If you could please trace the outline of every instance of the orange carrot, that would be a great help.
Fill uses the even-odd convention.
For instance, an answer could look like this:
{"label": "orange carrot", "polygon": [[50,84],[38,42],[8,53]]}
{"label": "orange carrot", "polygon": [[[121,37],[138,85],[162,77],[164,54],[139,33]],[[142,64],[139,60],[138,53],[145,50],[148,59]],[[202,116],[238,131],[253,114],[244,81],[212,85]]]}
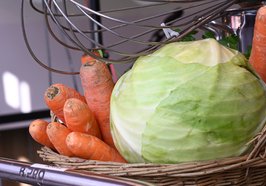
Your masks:
{"label": "orange carrot", "polygon": [[256,19],[254,29],[254,33],[253,37],[251,54],[249,60],[254,69],[266,84],[266,6],[262,6],[257,12]]}
{"label": "orange carrot", "polygon": [[57,122],[52,122],[48,124],[46,131],[49,138],[52,143],[57,151],[62,155],[69,156],[73,156],[73,154],[68,148],[66,144],[66,139],[67,135],[71,132],[66,126]]}
{"label": "orange carrot", "polygon": [[109,119],[110,111],[110,99],[114,84],[112,77],[108,68],[106,64],[96,60],[92,60],[87,63],[82,65],[80,69],[80,74],[81,82],[86,100],[87,104],[94,114],[101,131],[103,137],[103,141],[115,149],[115,146],[111,135],[110,128],[110,117]]}
{"label": "orange carrot", "polygon": [[[85,64],[89,62],[90,64],[92,61],[96,61],[97,60],[93,58],[93,57],[86,54],[83,54],[81,58],[81,64]],[[114,66],[113,64],[109,64],[109,70],[111,71],[111,75],[114,82],[117,82],[118,78],[119,79]],[[92,52],[97,56],[101,57],[99,56],[101,56],[99,52],[97,51]]]}
{"label": "orange carrot", "polygon": [[70,130],[78,132],[82,132],[101,138],[101,133],[95,118],[92,112],[86,103],[83,102],[78,99],[74,98],[69,98],[65,103],[63,110],[64,112],[65,121],[67,126]]}
{"label": "orange carrot", "polygon": [[94,136],[83,133],[77,132],[72,132],[67,136],[66,141],[66,143],[68,147],[72,152],[75,156],[85,159],[96,160],[102,161],[106,161],[119,162],[126,163],[125,159],[114,149],[105,143],[101,140]]}
{"label": "orange carrot", "polygon": [[65,122],[63,111],[63,108],[66,100],[70,98],[76,98],[84,102],[86,102],[85,98],[78,92],[74,89],[67,86],[63,84],[52,84],[45,92],[44,99],[46,104],[53,113],[63,122]]}
{"label": "orange carrot", "polygon": [[[95,59],[89,55],[85,54],[83,54],[81,58],[81,64],[85,64],[92,61],[96,61],[96,59]],[[95,54],[95,55],[100,57],[101,56],[99,52],[98,51],[94,51],[93,54]]]}
{"label": "orange carrot", "polygon": [[29,126],[29,132],[33,139],[40,144],[48,147],[52,149],[55,149],[53,145],[49,139],[46,132],[47,127],[49,123],[47,121],[40,119],[36,119],[31,122]]}

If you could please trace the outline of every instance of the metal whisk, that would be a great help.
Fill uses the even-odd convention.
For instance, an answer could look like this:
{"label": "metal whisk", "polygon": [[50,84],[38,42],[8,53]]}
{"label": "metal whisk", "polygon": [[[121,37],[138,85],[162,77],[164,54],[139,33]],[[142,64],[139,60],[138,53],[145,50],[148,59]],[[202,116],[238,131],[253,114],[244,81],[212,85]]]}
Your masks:
{"label": "metal whisk", "polygon": [[[251,4],[255,6],[259,5],[262,1],[250,0],[243,1],[239,0],[188,0],[184,1],[180,0],[132,0],[132,6],[115,8],[116,9],[95,10],[88,6],[89,1],[67,0],[43,0],[43,7],[38,7],[33,0],[29,0],[33,9],[45,16],[48,29],[53,38],[65,47],[75,50],[79,50],[103,62],[116,64],[132,62],[136,60],[139,56],[147,55],[165,44],[178,41],[196,29],[200,29],[205,28],[217,32],[216,26],[222,26],[213,21],[223,17],[227,10],[235,5],[240,9],[242,4]],[[108,53],[110,57],[100,57],[94,54],[93,50],[101,50]],[[59,39],[54,30],[56,26],[63,35],[67,38],[67,42]],[[113,5],[117,3],[117,0],[112,0]],[[25,40],[27,44],[27,35],[24,33]],[[223,27],[224,31],[231,28]],[[168,39],[163,33],[168,34]],[[24,22],[22,13],[22,23]],[[102,38],[107,42],[102,42]]]}

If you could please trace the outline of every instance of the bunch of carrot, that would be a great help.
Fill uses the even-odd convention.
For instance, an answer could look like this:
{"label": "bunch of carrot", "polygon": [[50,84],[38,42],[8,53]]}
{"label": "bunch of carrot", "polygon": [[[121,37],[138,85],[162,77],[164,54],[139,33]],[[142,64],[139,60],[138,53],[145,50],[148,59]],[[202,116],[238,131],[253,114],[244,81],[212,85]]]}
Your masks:
{"label": "bunch of carrot", "polygon": [[109,114],[110,110],[110,99],[114,84],[111,74],[106,64],[92,58],[84,61],[84,57],[83,55],[80,71],[80,78],[84,93],[84,97],[78,91],[63,84],[53,84],[45,91],[44,98],[45,102],[50,110],[55,114],[59,121],[48,122],[41,119],[37,119],[31,122],[29,128],[29,132],[35,141],[56,151],[60,154],[71,157],[77,157],[94,160],[120,162],[125,163],[125,160],[116,149],[111,135]]}

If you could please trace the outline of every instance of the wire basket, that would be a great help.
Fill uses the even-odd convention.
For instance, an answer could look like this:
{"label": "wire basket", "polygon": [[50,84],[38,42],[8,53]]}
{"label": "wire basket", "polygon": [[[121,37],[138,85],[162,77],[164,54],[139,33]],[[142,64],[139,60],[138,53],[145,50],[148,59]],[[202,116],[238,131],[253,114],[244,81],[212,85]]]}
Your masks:
{"label": "wire basket", "polygon": [[253,148],[248,154],[237,157],[197,162],[192,162],[176,164],[161,164],[139,163],[129,164],[88,160],[60,155],[47,147],[43,147],[37,152],[44,161],[54,164],[56,166],[72,169],[92,172],[112,176],[129,178],[149,182],[158,185],[186,185],[190,186],[195,185],[216,185],[214,186],[235,185],[262,186],[266,185],[266,125],[263,130],[259,133],[256,136],[250,143],[254,143]]}
{"label": "wire basket", "polygon": [[[248,9],[255,9],[261,6],[261,0],[189,0],[185,1],[181,0],[131,0],[132,5],[128,5],[125,7],[110,8],[108,7],[102,10],[94,10],[89,4],[97,1],[77,0],[43,0],[43,6],[38,5],[35,0],[29,0],[30,4],[34,10],[44,16],[48,32],[59,43],[64,47],[76,51],[81,51],[94,58],[110,64],[125,64],[134,62],[139,56],[148,55],[160,47],[168,43],[178,41],[192,32],[196,30],[207,31],[213,32],[218,40],[225,34],[234,34],[233,29],[226,23],[224,23],[220,20],[227,15],[232,13],[231,8],[238,12],[244,11]],[[70,73],[54,69],[46,66],[44,62],[40,61],[31,48],[24,24],[23,3],[21,16],[24,40],[31,54],[37,63],[51,71],[64,74],[78,74],[78,72]],[[103,57],[97,56],[91,51],[102,50],[107,53]],[[172,30],[177,33],[170,32],[169,37],[165,37],[165,32]],[[113,4],[119,4],[119,1],[114,0]],[[241,5],[246,3],[250,4],[246,7]],[[60,39],[61,37],[65,40]]]}

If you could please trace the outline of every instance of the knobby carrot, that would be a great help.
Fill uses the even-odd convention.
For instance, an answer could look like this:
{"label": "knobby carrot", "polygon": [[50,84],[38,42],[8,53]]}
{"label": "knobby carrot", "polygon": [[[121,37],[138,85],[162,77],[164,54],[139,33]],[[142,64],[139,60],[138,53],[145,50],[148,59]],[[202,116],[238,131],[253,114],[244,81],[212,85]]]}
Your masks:
{"label": "knobby carrot", "polygon": [[[89,61],[91,64],[91,61],[95,61],[97,60],[93,58],[93,57],[86,54],[83,54],[81,58],[81,63],[84,64],[88,63]],[[109,67],[110,72],[111,70],[111,75],[114,82],[117,82],[118,78],[118,76],[116,72],[115,68],[113,64],[110,64]],[[101,56],[99,52],[98,51],[94,51],[94,54],[97,56]]]}
{"label": "knobby carrot", "polygon": [[66,126],[57,122],[52,122],[48,124],[46,131],[49,138],[52,143],[57,151],[62,155],[69,156],[73,156],[73,154],[68,148],[66,144],[66,139],[67,135],[71,132]]}
{"label": "knobby carrot", "polygon": [[[81,58],[81,64],[85,64],[92,61],[96,61],[97,60],[92,57],[92,56],[85,54],[83,54]],[[99,52],[95,51],[92,53],[95,54],[95,55],[100,57],[101,56]]]}
{"label": "knobby carrot", "polygon": [[44,98],[45,102],[48,107],[61,121],[65,122],[63,111],[63,108],[66,100],[70,98],[76,98],[84,102],[86,102],[85,98],[76,90],[63,84],[61,84],[57,83],[59,84],[54,84],[49,87],[45,92]]}
{"label": "knobby carrot", "polygon": [[50,148],[55,149],[53,145],[48,137],[47,133],[46,132],[47,127],[49,123],[47,121],[40,119],[36,119],[31,122],[29,126],[29,132],[32,138],[37,142],[42,145],[46,146]]}
{"label": "knobby carrot", "polygon": [[254,29],[254,33],[253,37],[251,54],[249,60],[254,69],[266,84],[266,6],[262,6],[257,12],[256,19]]}
{"label": "knobby carrot", "polygon": [[95,160],[104,161],[119,162],[126,163],[125,159],[114,149],[105,143],[101,140],[94,136],[83,133],[77,132],[72,132],[67,136],[66,141],[66,143],[68,147],[72,152],[75,156],[85,159]]}
{"label": "knobby carrot", "polygon": [[110,114],[110,99],[114,84],[112,77],[108,68],[106,64],[95,60],[91,60],[81,66],[80,70],[80,74],[81,82],[86,100],[89,107],[95,115],[98,125],[99,125],[104,142],[105,142],[112,147],[115,148],[115,146],[111,135],[110,128],[110,120],[109,116]]}
{"label": "knobby carrot", "polygon": [[71,98],[66,101],[63,109],[64,113],[65,121],[68,128],[73,131],[82,132],[101,138],[101,133],[95,118],[92,112],[86,103],[83,102],[78,99],[74,98]]}

